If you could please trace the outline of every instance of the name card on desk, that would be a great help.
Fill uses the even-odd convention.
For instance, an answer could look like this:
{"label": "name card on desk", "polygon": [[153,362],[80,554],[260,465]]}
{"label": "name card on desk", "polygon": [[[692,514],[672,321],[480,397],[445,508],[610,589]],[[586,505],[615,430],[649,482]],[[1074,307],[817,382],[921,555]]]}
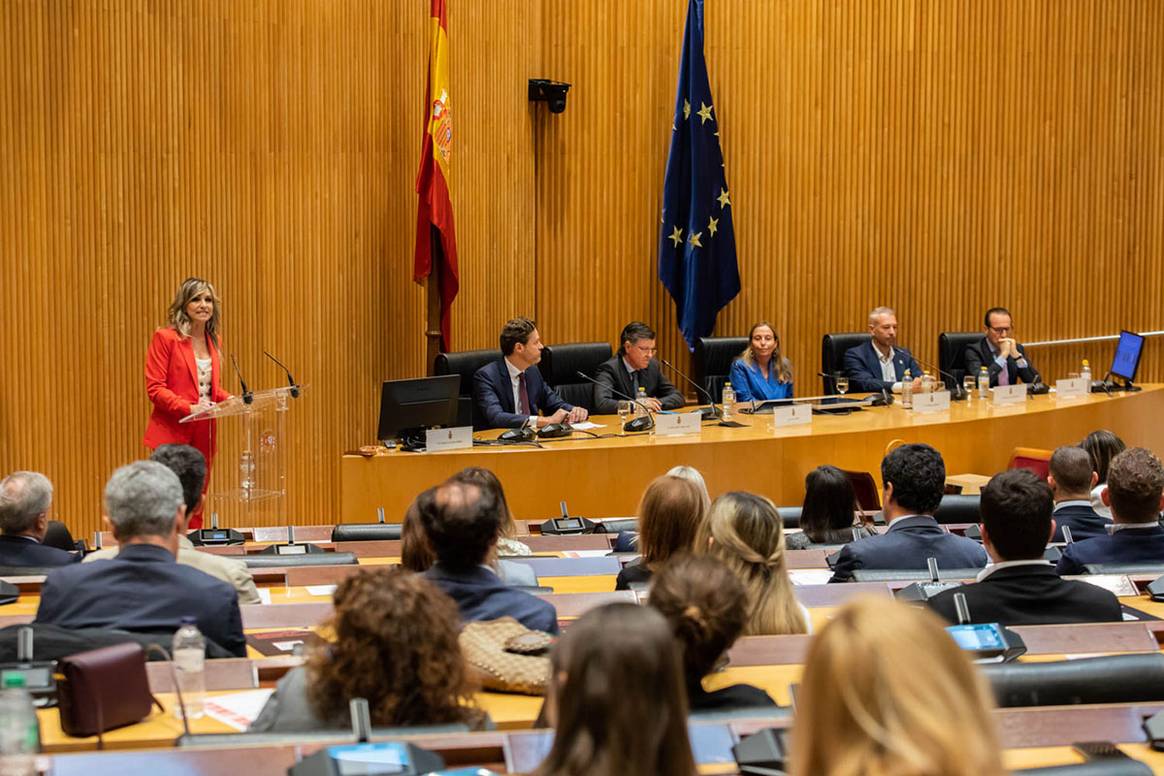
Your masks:
{"label": "name card on desk", "polygon": [[992,403],[997,406],[1025,403],[1027,396],[1027,385],[1019,384],[1020,385],[999,386],[991,389],[992,393]]}
{"label": "name card on desk", "polygon": [[920,393],[913,396],[913,411],[922,413],[929,412],[948,411],[950,407],[950,391],[945,390],[926,393]]}
{"label": "name card on desk", "polygon": [[473,442],[472,435],[473,427],[454,427],[456,428],[432,429],[426,431],[426,451],[431,452],[472,448]]}
{"label": "name card on desk", "polygon": [[810,405],[804,404],[792,404],[785,406],[778,406],[773,408],[773,422],[774,428],[797,425],[808,424],[812,422],[812,409]]}
{"label": "name card on desk", "polygon": [[1087,380],[1083,378],[1074,378],[1070,379],[1060,379],[1055,382],[1056,398],[1061,400],[1086,398],[1089,394],[1090,387]]}
{"label": "name card on desk", "polygon": [[657,436],[663,436],[698,435],[702,433],[701,416],[700,412],[685,412],[687,413],[663,414],[659,413],[655,415],[655,430]]}

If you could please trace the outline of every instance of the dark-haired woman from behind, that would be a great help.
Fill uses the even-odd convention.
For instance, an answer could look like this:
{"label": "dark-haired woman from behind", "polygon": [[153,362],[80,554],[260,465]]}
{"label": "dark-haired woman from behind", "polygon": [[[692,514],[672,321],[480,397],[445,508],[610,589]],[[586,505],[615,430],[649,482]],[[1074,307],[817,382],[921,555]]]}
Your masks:
{"label": "dark-haired woman from behind", "polygon": [[620,571],[616,580],[616,590],[629,590],[631,584],[648,582],[654,572],[674,554],[691,551],[705,521],[707,506],[706,495],[693,480],[664,474],[652,481],[644,492],[639,509],[639,530],[638,543],[642,558],[638,563],[629,564]]}
{"label": "dark-haired woman from behind", "polygon": [[687,555],[673,558],[655,575],[650,588],[649,605],[660,612],[668,621],[681,649],[690,711],[720,711],[740,708],[776,706],[774,700],[760,688],[744,684],[731,685],[709,692],[704,689],[703,680],[742,633],[748,619],[748,597],[740,581],[722,563],[707,555],[695,556]]}
{"label": "dark-haired woman from behind", "polygon": [[369,702],[372,724],[377,727],[460,724],[476,729],[487,724],[487,717],[472,705],[472,693],[458,641],[460,621],[455,603],[421,576],[402,569],[377,568],[359,573],[340,582],[334,595],[335,610],[330,624],[336,636],[333,645],[313,651],[305,666],[287,673],[249,730],[253,732],[291,732],[350,728],[349,701],[360,696]]}
{"label": "dark-haired woman from behind", "polygon": [[694,776],[696,770],[687,731],[687,702],[678,648],[667,622],[656,610],[631,604],[611,604],[591,610],[576,621],[557,644],[551,658],[551,675],[545,708],[546,718],[556,731],[550,754],[534,772],[534,776]]}
{"label": "dark-haired woman from behind", "polygon": [[857,502],[856,495],[848,476],[837,467],[825,465],[810,471],[805,480],[805,493],[800,520],[801,533],[786,535],[787,549],[805,549],[814,544],[846,544],[854,539],[853,529],[858,528],[859,536],[869,535],[869,531],[856,522]]}
{"label": "dark-haired woman from behind", "polygon": [[1126,445],[1120,437],[1110,431],[1101,429],[1090,433],[1079,445],[1086,451],[1091,459],[1093,471],[1098,474],[1098,481],[1091,493],[1091,504],[1096,513],[1108,520],[1112,520],[1111,508],[1102,502],[1102,494],[1107,488],[1107,476],[1110,463],[1113,458],[1126,449]]}

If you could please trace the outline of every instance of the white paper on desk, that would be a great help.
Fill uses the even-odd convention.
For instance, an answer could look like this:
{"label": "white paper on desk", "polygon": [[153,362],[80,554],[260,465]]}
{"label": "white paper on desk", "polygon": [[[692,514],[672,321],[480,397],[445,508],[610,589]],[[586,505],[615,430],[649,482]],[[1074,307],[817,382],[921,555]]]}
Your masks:
{"label": "white paper on desk", "polygon": [[584,422],[572,423],[569,425],[574,429],[583,431],[606,427],[602,424],[599,424],[588,421],[582,421]]}
{"label": "white paper on desk", "polygon": [[204,710],[208,716],[240,732],[247,730],[252,722],[256,719],[272,693],[274,689],[266,688],[209,697],[205,699]]}
{"label": "white paper on desk", "polygon": [[305,588],[309,595],[314,596],[320,596],[325,597],[333,595],[337,587],[334,583],[329,585],[310,585]]}
{"label": "white paper on desk", "polygon": [[560,555],[564,558],[586,558],[605,557],[610,554],[610,550],[595,549],[595,550],[560,551]]}
{"label": "white paper on desk", "polygon": [[788,572],[794,586],[813,585],[820,585],[827,584],[833,575],[832,569],[793,569]]}
{"label": "white paper on desk", "polygon": [[1098,575],[1071,575],[1063,577],[1065,579],[1082,581],[1102,588],[1112,593],[1118,597],[1134,597],[1140,595],[1135,585],[1127,575],[1102,574]]}
{"label": "white paper on desk", "polygon": [[270,588],[257,588],[258,595],[262,604],[269,605],[272,603]]}

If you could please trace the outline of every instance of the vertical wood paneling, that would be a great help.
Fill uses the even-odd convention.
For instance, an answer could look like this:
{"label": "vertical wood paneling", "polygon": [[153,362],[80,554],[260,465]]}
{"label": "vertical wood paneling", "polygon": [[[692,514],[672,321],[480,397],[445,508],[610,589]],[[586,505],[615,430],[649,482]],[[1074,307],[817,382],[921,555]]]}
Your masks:
{"label": "vertical wood paneling", "polygon": [[[140,376],[145,347],[181,277],[194,273],[212,278],[224,298],[224,342],[256,386],[278,385],[282,376],[260,351],[276,352],[311,388],[291,417],[291,518],[303,522],[331,520],[337,502],[339,454],[374,437],[379,380],[424,373],[423,291],[410,280],[427,27],[427,0],[222,0],[163,2],[152,0],[13,0],[0,4],[0,326],[0,470],[40,468],[57,482],[59,509],[79,531],[97,527],[100,489],[112,468],[138,456],[148,409]],[[1157,43],[1164,7],[1153,0],[987,0],[970,4],[922,0],[706,0],[706,49],[732,198],[744,290],[721,315],[718,332],[736,335],[760,317],[775,323],[798,373],[798,393],[814,393],[822,332],[863,328],[866,310],[880,303],[898,307],[903,341],[931,360],[938,330],[976,328],[985,306],[1010,305],[1023,340],[1164,327],[1164,52]],[[684,360],[672,305],[654,277],[659,208],[686,2],[679,0],[451,0],[454,201],[463,279],[452,331],[456,349],[491,347],[501,322],[515,313],[533,314],[548,341],[613,339],[626,320],[643,317],[659,328],[664,356]],[[566,113],[554,116],[526,101],[525,82],[539,75],[573,82]],[[1085,355],[1102,369],[1111,347],[1032,352],[1048,379],[1072,370]],[[239,434],[224,423],[218,477],[234,466]],[[1164,347],[1153,341],[1144,359],[1143,379],[1162,379]]]}

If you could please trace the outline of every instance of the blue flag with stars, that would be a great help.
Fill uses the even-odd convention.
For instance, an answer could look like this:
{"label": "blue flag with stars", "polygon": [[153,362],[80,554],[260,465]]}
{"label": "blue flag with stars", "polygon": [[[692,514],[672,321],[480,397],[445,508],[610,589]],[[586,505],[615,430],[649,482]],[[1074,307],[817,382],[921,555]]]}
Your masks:
{"label": "blue flag with stars", "polygon": [[661,233],[659,243],[659,278],[676,303],[679,326],[689,347],[693,349],[698,339],[712,334],[718,312],[740,292],[740,286],[729,192],[719,140],[719,132],[703,51],[703,0],[690,0],[683,43],[669,156],[665,175]]}

